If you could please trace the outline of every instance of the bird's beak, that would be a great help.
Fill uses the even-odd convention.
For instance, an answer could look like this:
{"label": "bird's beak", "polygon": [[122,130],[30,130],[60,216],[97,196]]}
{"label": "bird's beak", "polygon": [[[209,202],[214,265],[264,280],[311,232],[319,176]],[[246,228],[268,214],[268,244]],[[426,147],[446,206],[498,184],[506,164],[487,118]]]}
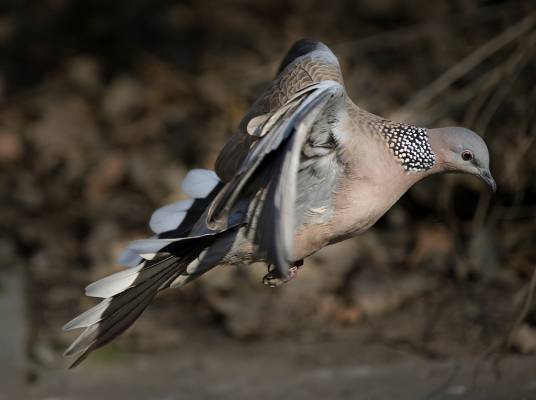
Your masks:
{"label": "bird's beak", "polygon": [[479,176],[490,186],[492,191],[495,192],[496,192],[497,188],[497,185],[489,170],[485,169],[483,170],[481,170]]}

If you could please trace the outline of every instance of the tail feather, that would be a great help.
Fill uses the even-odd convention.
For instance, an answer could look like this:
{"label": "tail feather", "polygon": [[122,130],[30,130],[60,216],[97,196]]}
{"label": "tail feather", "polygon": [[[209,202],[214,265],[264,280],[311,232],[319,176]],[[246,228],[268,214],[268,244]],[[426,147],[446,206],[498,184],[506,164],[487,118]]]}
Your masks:
{"label": "tail feather", "polygon": [[[196,225],[206,209],[223,185],[213,171],[193,170],[186,177],[183,183],[183,191],[194,199],[179,202],[166,206],[156,211],[151,220],[151,227],[156,234],[153,238],[131,242],[120,258],[120,263],[132,267],[128,269],[104,278],[87,286],[86,296],[104,298],[101,302],[67,323],[63,329],[68,330],[83,328],[84,330],[65,352],[65,356],[78,356],[70,368],[77,366],[94,350],[108,343],[130,327],[160,291],[167,288],[180,286],[198,277],[219,263],[219,253],[204,261],[204,250],[209,248],[222,232],[210,231]],[[235,228],[236,223],[228,228]]]}
{"label": "tail feather", "polygon": [[[92,322],[65,352],[66,356],[76,355],[82,353],[74,362],[71,367],[78,365],[90,352],[104,345],[126,330],[141,314],[160,290],[166,287],[173,280],[185,270],[187,263],[178,260],[174,257],[168,257],[167,266],[151,278],[146,280],[141,284],[133,287],[108,299],[110,301],[105,304],[104,309],[100,306],[95,318],[91,320],[92,312],[86,317],[86,321]],[[80,323],[74,325],[80,326]]]}
{"label": "tail feather", "polygon": [[223,184],[214,171],[202,169],[193,169],[188,172],[181,185],[183,193],[192,198],[189,200],[183,200],[170,204],[164,206],[156,210],[151,217],[149,224],[152,230],[159,235],[167,233],[165,232],[175,231],[174,234],[179,233],[188,234],[194,225],[210,203]]}
{"label": "tail feather", "polygon": [[73,319],[63,326],[63,331],[68,331],[76,329],[85,328],[99,322],[104,312],[109,306],[112,299],[108,298],[103,300],[95,306],[87,310]]}
{"label": "tail feather", "polygon": [[[151,280],[136,286],[114,296],[104,299],[98,304],[67,323],[63,328],[64,331],[67,331],[80,328],[87,328],[99,323],[105,319],[111,317],[117,311],[129,305],[131,301],[135,300],[139,296],[149,291],[154,284]],[[83,332],[71,346],[66,350],[65,355],[72,355],[76,353],[74,349],[86,332]]]}
{"label": "tail feather", "polygon": [[196,199],[206,198],[221,181],[214,171],[203,169],[193,169],[188,172],[183,181],[181,187],[182,191],[189,196]]}
{"label": "tail feather", "polygon": [[138,285],[148,280],[166,268],[165,259],[163,259],[149,264],[146,262],[139,265],[139,266],[127,269],[108,276],[88,285],[85,290],[85,294],[90,297],[96,297],[105,298],[112,297],[128,289]]}
{"label": "tail feather", "polygon": [[157,234],[175,229],[181,225],[194,203],[194,200],[182,200],[161,207],[154,212],[151,217],[149,223],[151,230]]}
{"label": "tail feather", "polygon": [[116,263],[123,266],[128,267],[135,267],[137,266],[144,261],[144,259],[136,253],[133,251],[129,249],[125,249],[120,255],[117,260]]}
{"label": "tail feather", "polygon": [[[133,324],[152,301],[161,286],[173,276],[175,272],[171,270],[166,273],[151,286],[117,310],[109,315],[104,317],[100,322],[87,328],[66,352],[67,355],[73,355],[81,353],[71,366],[71,369],[81,362],[94,350],[108,343],[122,333]],[[123,295],[128,295],[128,292],[124,292]]]}

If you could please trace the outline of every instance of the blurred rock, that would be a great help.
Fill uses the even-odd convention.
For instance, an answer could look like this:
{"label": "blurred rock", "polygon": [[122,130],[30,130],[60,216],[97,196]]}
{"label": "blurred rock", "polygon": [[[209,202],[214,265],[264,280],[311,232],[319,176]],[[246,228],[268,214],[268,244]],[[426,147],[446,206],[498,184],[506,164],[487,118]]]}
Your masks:
{"label": "blurred rock", "polygon": [[364,277],[358,277],[352,286],[351,293],[351,297],[353,302],[366,317],[378,317],[396,310],[400,308],[403,304],[424,294],[434,289],[438,285],[435,281],[424,276],[418,275],[407,275],[396,278],[390,277],[382,281],[377,277],[372,279]]}
{"label": "blurred rock", "polygon": [[225,271],[212,271],[214,276],[203,280],[205,295],[211,306],[224,317],[224,324],[231,335],[240,338],[263,336],[276,336],[290,331],[299,330],[309,325],[314,315],[321,315],[318,308],[325,293],[325,283],[322,278],[324,273],[321,269],[302,267],[299,271],[297,277],[286,284],[276,288],[269,288],[261,284],[262,277],[266,272],[265,266],[257,265],[250,266],[256,269],[252,272],[247,272],[243,278],[238,278],[230,267]]}
{"label": "blurred rock", "polygon": [[326,291],[332,291],[344,286],[346,277],[353,269],[357,268],[364,255],[367,251],[360,240],[351,239],[326,247],[305,261],[302,270],[314,268],[319,273],[315,276],[319,280],[318,284]]}
{"label": "blurred rock", "polygon": [[60,168],[62,173],[68,181],[76,180],[85,175],[89,166],[99,155],[101,144],[98,128],[90,107],[82,98],[75,96],[58,97],[51,95],[38,100],[40,118],[28,127],[28,138],[35,148],[39,165],[42,172],[51,171],[56,168]]}
{"label": "blurred rock", "polygon": [[340,306],[335,309],[334,316],[334,320],[344,325],[351,325],[355,324],[360,321],[363,317],[363,312],[361,308],[353,306]]}
{"label": "blurred rock", "polygon": [[125,122],[131,119],[142,111],[144,107],[144,96],[145,92],[143,86],[134,78],[130,76],[120,76],[113,81],[106,90],[102,102],[102,106],[104,114],[110,121],[117,123]]}
{"label": "blurred rock", "polygon": [[536,328],[527,324],[523,324],[514,331],[512,338],[512,343],[514,347],[524,354],[527,354],[536,352]]}
{"label": "blurred rock", "polygon": [[415,234],[415,245],[408,259],[408,264],[426,269],[445,273],[453,261],[452,256],[456,251],[456,243],[451,232],[448,231],[444,225],[436,224],[425,224],[419,226]]}
{"label": "blurred rock", "polygon": [[89,257],[92,263],[91,276],[92,280],[96,280],[113,272],[112,266],[117,270],[121,270],[123,267],[114,266],[115,260],[112,257],[113,244],[118,242],[120,233],[117,225],[111,222],[103,222],[95,227],[90,233],[84,244],[84,251]]}
{"label": "blurred rock", "polygon": [[87,56],[80,56],[68,61],[67,68],[67,74],[70,79],[81,88],[89,91],[92,93],[101,88],[101,73],[99,63],[95,58]]}
{"label": "blurred rock", "polygon": [[499,246],[496,240],[497,235],[488,228],[482,228],[475,233],[471,238],[468,247],[470,262],[475,271],[487,279],[491,279],[499,274],[500,270]]}
{"label": "blurred rock", "polygon": [[104,199],[107,191],[120,183],[125,178],[127,170],[127,160],[125,154],[115,151],[104,154],[97,165],[91,171],[87,179],[86,194],[89,202],[97,202]]}
{"label": "blurred rock", "polygon": [[23,149],[22,139],[20,135],[12,131],[4,130],[0,130],[0,162],[12,162],[20,159],[23,155],[24,147]]}

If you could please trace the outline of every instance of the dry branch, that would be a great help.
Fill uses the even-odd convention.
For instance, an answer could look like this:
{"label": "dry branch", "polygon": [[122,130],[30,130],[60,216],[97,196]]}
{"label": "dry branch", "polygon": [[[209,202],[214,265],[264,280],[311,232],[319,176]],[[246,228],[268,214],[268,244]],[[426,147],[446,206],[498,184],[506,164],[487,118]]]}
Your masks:
{"label": "dry branch", "polygon": [[536,12],[533,12],[516,24],[507,29],[486,43],[459,62],[452,67],[430,84],[415,95],[403,106],[391,114],[390,118],[397,120],[407,120],[418,111],[420,110],[442,93],[455,82],[492,55],[513,41],[522,36],[533,28],[536,23]]}

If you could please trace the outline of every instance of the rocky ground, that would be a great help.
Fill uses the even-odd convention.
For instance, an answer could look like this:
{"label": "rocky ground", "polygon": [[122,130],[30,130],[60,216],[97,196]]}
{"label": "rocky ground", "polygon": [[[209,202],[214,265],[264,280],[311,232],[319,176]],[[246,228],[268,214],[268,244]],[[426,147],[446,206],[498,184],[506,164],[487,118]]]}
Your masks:
{"label": "rocky ground", "polygon": [[77,370],[46,370],[34,384],[22,388],[0,379],[2,390],[1,399],[55,400],[113,399],[118,400],[229,399],[273,399],[278,398],[299,399],[352,399],[375,400],[394,398],[403,400],[438,399],[528,400],[536,398],[536,357],[508,356],[500,362],[500,379],[496,376],[491,362],[485,362],[477,366],[475,359],[455,358],[434,361],[422,357],[407,349],[372,342],[367,344],[357,340],[361,335],[348,331],[335,337],[327,337],[320,341],[303,341],[284,340],[246,343],[224,338],[219,335],[198,335],[185,339],[181,348],[158,354],[140,354],[119,356],[112,360],[94,359]]}
{"label": "rocky ground", "polygon": [[[21,349],[26,323],[19,291],[3,292],[2,304],[12,318],[3,322],[0,379],[0,399],[64,400],[103,399],[271,399],[276,398],[309,399],[314,398],[347,399],[501,399],[529,400],[536,396],[536,357],[530,354],[536,347],[536,334],[526,323],[518,328],[512,339],[513,352],[496,346],[500,341],[505,319],[512,320],[519,294],[488,287],[485,293],[474,293],[472,288],[440,287],[420,275],[405,276],[398,283],[386,278],[363,278],[359,283],[368,289],[362,291],[359,300],[363,308],[324,305],[330,324],[326,324],[326,315],[311,314],[309,323],[287,320],[304,311],[300,301],[314,302],[312,297],[291,301],[291,285],[296,284],[298,293],[310,278],[305,274],[287,286],[289,291],[257,287],[256,294],[243,297],[239,301],[256,303],[243,308],[232,301],[225,307],[230,317],[224,324],[224,331],[185,317],[179,309],[171,310],[165,297],[158,299],[155,312],[150,311],[119,341],[98,351],[83,365],[74,370],[67,370],[68,360],[62,360],[53,348],[42,345],[37,349],[42,365],[26,361]],[[271,300],[276,307],[272,309],[260,307],[267,301],[264,296],[283,297],[282,302]],[[7,282],[11,288],[20,288],[20,277],[11,275]],[[61,335],[64,345],[73,335]],[[503,304],[493,304],[502,295]],[[482,309],[483,298],[490,310]],[[344,251],[340,245],[332,251]]]}

